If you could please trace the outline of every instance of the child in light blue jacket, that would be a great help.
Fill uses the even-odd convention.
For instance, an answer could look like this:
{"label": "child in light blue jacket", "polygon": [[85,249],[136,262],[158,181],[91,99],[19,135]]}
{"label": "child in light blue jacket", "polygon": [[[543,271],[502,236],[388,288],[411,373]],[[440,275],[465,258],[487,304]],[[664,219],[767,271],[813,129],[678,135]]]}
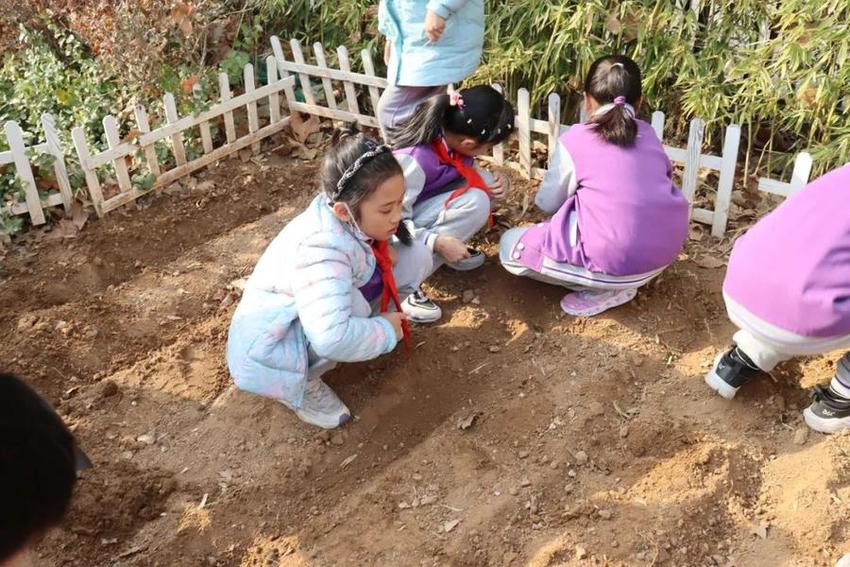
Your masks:
{"label": "child in light blue jacket", "polygon": [[[334,145],[324,158],[321,180],[322,190],[305,211],[292,220],[268,246],[249,279],[230,326],[227,349],[227,363],[238,388],[278,400],[305,422],[330,430],[351,419],[348,409],[320,376],[339,362],[370,360],[393,350],[401,338],[407,335],[406,317],[397,305],[420,284],[432,268],[431,252],[423,242],[413,240],[401,224],[404,183],[401,168],[390,150],[350,130],[334,136]],[[396,304],[396,312],[387,312],[391,300]]]}
{"label": "child in light blue jacket", "polygon": [[480,61],[484,40],[484,0],[381,0],[379,7],[379,32],[386,36],[386,50],[388,88],[383,92],[377,109],[383,135],[387,139],[392,130],[409,117],[420,103],[432,96],[446,93],[446,85],[462,81],[476,70]]}

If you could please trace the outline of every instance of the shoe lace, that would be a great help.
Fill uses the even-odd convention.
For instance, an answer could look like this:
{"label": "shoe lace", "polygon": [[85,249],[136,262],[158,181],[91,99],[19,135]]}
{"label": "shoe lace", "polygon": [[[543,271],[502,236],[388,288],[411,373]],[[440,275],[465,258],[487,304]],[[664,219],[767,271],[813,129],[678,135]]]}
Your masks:
{"label": "shoe lace", "polygon": [[811,398],[816,402],[820,403],[832,409],[847,409],[850,405],[850,400],[845,399],[838,396],[831,390],[827,387],[819,386],[815,386],[810,393]]}

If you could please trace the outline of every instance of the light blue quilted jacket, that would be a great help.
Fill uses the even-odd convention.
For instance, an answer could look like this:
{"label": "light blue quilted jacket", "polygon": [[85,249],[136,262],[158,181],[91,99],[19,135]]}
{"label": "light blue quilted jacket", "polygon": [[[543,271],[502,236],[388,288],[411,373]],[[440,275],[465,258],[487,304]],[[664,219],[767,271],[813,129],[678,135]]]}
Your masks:
{"label": "light blue quilted jacket", "polygon": [[[417,86],[436,86],[459,82],[473,73],[479,65],[484,41],[484,0],[381,0],[379,7],[379,30],[392,46],[387,78],[390,85]],[[443,35],[436,43],[428,44],[424,31],[425,13],[429,9],[445,19],[446,25]]]}
{"label": "light blue quilted jacket", "polygon": [[369,280],[375,268],[375,258],[369,245],[358,238],[334,216],[326,198],[320,195],[281,231],[264,252],[248,281],[230,326],[227,347],[227,363],[234,381],[240,389],[276,399],[282,399],[297,407],[301,405],[308,368],[308,345],[321,357],[340,362],[369,360],[394,350],[397,340],[392,325],[382,317],[357,317],[352,312],[352,294]]}

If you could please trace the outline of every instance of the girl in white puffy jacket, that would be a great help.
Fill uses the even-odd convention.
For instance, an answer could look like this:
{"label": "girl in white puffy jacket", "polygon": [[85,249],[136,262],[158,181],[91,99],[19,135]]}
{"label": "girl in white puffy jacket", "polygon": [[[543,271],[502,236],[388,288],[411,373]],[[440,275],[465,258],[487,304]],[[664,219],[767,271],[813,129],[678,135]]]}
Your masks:
{"label": "girl in white puffy jacket", "polygon": [[351,419],[348,408],[320,377],[338,362],[370,360],[393,350],[400,339],[407,337],[406,317],[399,307],[400,301],[419,286],[433,265],[430,251],[423,243],[413,240],[400,224],[404,191],[402,172],[390,149],[350,130],[334,135],[334,145],[324,158],[319,196],[280,232],[263,254],[248,282],[229,329],[227,359],[229,368],[238,388],[279,400],[305,422],[325,428],[334,428]]}

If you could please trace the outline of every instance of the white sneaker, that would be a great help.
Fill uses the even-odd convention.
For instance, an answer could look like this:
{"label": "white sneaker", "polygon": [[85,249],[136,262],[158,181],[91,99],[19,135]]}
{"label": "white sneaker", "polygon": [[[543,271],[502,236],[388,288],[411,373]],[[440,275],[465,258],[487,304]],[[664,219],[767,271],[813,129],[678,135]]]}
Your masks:
{"label": "white sneaker", "polygon": [[430,323],[438,321],[442,315],[441,308],[435,303],[434,303],[420,288],[403,300],[401,306],[403,311],[407,316],[409,321],[417,323]]}
{"label": "white sneaker", "polygon": [[455,263],[447,264],[451,269],[458,271],[470,271],[480,267],[486,262],[486,255],[479,250],[471,247],[467,249],[470,255],[470,257]]}
{"label": "white sneaker", "polygon": [[309,424],[325,429],[334,429],[348,422],[351,418],[351,413],[347,407],[327,384],[320,378],[308,378],[302,404],[298,409],[285,402],[281,402],[294,411],[298,418]]}

